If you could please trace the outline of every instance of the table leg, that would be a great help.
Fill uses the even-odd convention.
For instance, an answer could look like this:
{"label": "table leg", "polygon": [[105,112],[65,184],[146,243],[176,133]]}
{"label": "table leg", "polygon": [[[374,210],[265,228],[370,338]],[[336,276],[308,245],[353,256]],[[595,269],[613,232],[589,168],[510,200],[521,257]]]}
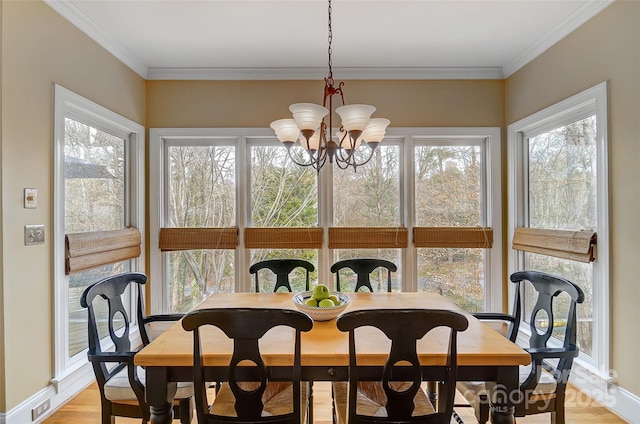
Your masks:
{"label": "table leg", "polygon": [[167,373],[167,369],[163,367],[146,367],[146,400],[150,408],[150,422],[153,424],[171,424],[173,420],[173,401],[177,388],[176,382],[168,383]]}
{"label": "table leg", "polygon": [[515,409],[514,402],[517,398],[518,388],[518,367],[502,367],[498,369],[496,389],[498,391],[494,398],[490,407],[490,419],[492,424],[516,424],[514,415]]}

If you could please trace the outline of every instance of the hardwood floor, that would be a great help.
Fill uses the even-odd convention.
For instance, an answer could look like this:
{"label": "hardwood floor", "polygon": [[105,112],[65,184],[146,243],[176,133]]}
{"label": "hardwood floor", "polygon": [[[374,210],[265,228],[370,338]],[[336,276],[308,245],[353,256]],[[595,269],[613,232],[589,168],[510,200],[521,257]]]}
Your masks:
{"label": "hardwood floor", "polygon": [[[94,383],[44,421],[43,424],[100,424],[100,405],[98,387]],[[571,387],[567,396],[568,400],[566,405],[567,413],[567,424],[623,424],[627,422],[593,401],[587,399]],[[330,387],[329,383],[317,381],[314,385],[314,424],[331,424],[331,410]],[[550,424],[549,414],[539,414],[541,415],[522,418],[518,418],[518,424]],[[455,408],[466,424],[471,424],[475,423],[471,408]],[[140,420],[123,418],[116,418],[116,424],[129,424],[140,423]],[[174,420],[174,424],[180,423],[178,420]]]}

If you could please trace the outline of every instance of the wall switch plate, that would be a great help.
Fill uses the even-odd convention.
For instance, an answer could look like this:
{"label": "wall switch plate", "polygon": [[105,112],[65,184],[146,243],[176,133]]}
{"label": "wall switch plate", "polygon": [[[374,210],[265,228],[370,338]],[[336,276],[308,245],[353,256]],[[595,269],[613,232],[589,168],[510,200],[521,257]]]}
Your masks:
{"label": "wall switch plate", "polygon": [[37,189],[33,188],[25,188],[24,191],[24,208],[37,208]]}
{"label": "wall switch plate", "polygon": [[24,225],[24,231],[25,245],[29,245],[40,244],[44,243],[45,226],[41,224],[37,225]]}

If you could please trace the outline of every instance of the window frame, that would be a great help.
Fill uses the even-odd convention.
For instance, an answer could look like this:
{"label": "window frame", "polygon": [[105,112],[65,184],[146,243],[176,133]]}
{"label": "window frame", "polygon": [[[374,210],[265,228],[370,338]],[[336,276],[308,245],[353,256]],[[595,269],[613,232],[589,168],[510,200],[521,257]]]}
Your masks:
{"label": "window frame", "polygon": [[[54,291],[54,374],[53,382],[57,385],[63,384],[65,380],[73,380],[72,375],[87,363],[86,349],[71,357],[68,356],[69,333],[67,323],[69,310],[68,305],[68,277],[65,273],[65,190],[64,167],[65,119],[70,118],[121,138],[125,141],[125,174],[127,178],[125,182],[125,224],[139,228],[141,235],[141,252],[145,251],[144,235],[145,223],[145,212],[144,143],[145,127],[87,99],[59,85],[54,84],[54,127],[53,140],[54,146],[53,231]],[[144,254],[130,262],[132,271],[145,271]],[[129,296],[131,311],[135,310],[136,295]],[[131,331],[134,336],[138,329]],[[135,323],[135,314],[131,318]]]}
{"label": "window frame", "polygon": [[[605,378],[609,378],[610,352],[609,286],[610,276],[610,243],[608,145],[608,127],[607,82],[605,81],[511,124],[507,128],[508,158],[508,191],[509,195],[508,216],[508,240],[512,241],[517,226],[528,226],[528,215],[526,195],[528,191],[525,164],[528,152],[526,141],[531,136],[560,127],[592,115],[596,115],[596,126],[597,224],[597,259],[593,263],[593,314],[595,322],[593,328],[593,355],[588,356],[581,351],[578,361],[586,368]],[[513,250],[509,243],[508,260],[509,274],[523,268],[525,259],[524,252]],[[513,289],[509,287],[509,303],[512,308]]]}
{"label": "window frame", "polygon": [[[487,256],[486,267],[486,279],[489,283],[486,288],[485,307],[487,311],[502,310],[502,218],[501,163],[501,131],[499,127],[456,127],[436,128],[408,127],[388,129],[384,144],[399,146],[401,156],[399,173],[400,185],[399,224],[411,231],[414,224],[414,154],[413,145],[416,140],[481,138],[485,140],[485,182],[487,203],[483,208],[482,214],[486,217],[485,225],[494,227],[494,244]],[[150,214],[150,276],[153,281],[163,281],[164,276],[162,255],[158,247],[159,228],[163,227],[163,189],[166,182],[164,177],[163,144],[172,140],[206,138],[237,138],[236,167],[238,192],[236,198],[236,222],[241,234],[250,223],[249,192],[242,190],[250,179],[250,146],[263,142],[273,145],[278,145],[276,137],[270,128],[150,128],[150,155],[149,180]],[[320,172],[318,178],[318,227],[327,228],[332,225],[332,188],[333,168],[327,164]],[[251,291],[251,283],[243,271],[249,268],[249,251],[245,249],[243,237],[240,238],[236,251],[236,267],[235,274],[237,291]],[[403,291],[416,291],[415,274],[416,250],[412,245],[402,251],[401,267],[403,271]],[[333,281],[329,270],[334,252],[328,248],[328,231],[324,231],[323,246],[318,252],[318,281]],[[160,313],[166,310],[166,302],[163,298],[163,285],[158,284],[151,287],[151,313]]]}
{"label": "window frame", "polygon": [[[503,267],[502,224],[502,201],[501,132],[499,127],[443,127],[441,128],[421,128],[399,129],[392,128],[389,132],[393,134],[397,131],[403,131],[408,137],[405,148],[409,153],[405,155],[406,188],[405,198],[408,199],[405,219],[410,232],[416,224],[416,208],[414,195],[415,189],[415,146],[423,145],[444,140],[454,140],[463,143],[467,140],[471,140],[475,143],[480,139],[484,140],[484,157],[485,165],[482,169],[482,187],[485,191],[482,196],[484,200],[481,204],[481,215],[482,225],[493,228],[493,247],[486,250],[485,271],[485,281],[486,281],[484,306],[486,311],[503,311],[503,294],[502,271]],[[412,264],[403,275],[408,280],[409,284],[402,287],[412,292],[417,290],[417,247],[407,249],[405,260]]]}

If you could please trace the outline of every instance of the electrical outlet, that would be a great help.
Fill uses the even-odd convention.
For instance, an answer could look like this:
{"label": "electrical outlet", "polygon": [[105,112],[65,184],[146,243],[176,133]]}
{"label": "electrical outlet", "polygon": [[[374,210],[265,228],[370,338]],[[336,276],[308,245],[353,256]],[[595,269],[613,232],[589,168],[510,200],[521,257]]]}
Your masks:
{"label": "electrical outlet", "polygon": [[48,411],[49,411],[50,407],[51,407],[50,403],[50,399],[47,399],[42,402],[32,409],[32,421],[34,421],[38,418],[40,417]]}
{"label": "electrical outlet", "polygon": [[41,224],[37,225],[24,225],[24,240],[26,246],[31,245],[44,243],[45,226]]}

